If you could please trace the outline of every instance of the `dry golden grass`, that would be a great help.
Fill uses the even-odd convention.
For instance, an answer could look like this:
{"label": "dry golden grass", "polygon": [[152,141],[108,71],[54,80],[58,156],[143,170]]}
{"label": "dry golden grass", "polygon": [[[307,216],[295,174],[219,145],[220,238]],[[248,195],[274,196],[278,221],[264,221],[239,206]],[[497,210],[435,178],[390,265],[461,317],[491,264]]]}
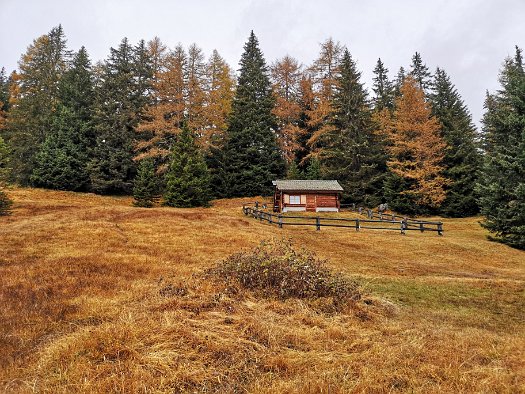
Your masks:
{"label": "dry golden grass", "polygon": [[[445,235],[367,231],[357,233],[349,229],[277,228],[243,216],[240,207],[243,200],[222,200],[207,209],[133,208],[130,199],[30,189],[13,189],[10,194],[15,200],[14,215],[0,219],[0,390],[7,392],[259,392],[263,393],[416,392],[525,392],[525,253],[486,240],[486,234],[475,219],[444,220]],[[213,265],[218,260],[273,236],[292,237],[296,243],[328,259],[331,267],[359,280],[367,296],[347,313],[325,313],[300,300],[279,301],[257,297],[247,292],[232,298],[215,285],[193,275]]]}

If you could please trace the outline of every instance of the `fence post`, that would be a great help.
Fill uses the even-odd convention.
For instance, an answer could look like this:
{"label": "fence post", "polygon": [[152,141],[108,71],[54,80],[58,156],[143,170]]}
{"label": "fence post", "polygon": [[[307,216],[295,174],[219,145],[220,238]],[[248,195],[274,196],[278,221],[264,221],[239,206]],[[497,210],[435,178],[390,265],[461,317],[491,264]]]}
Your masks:
{"label": "fence post", "polygon": [[406,218],[403,218],[400,223],[402,224],[400,224],[401,230],[401,234],[404,235],[405,235],[406,231],[405,233],[406,227]]}
{"label": "fence post", "polygon": [[420,232],[423,233],[424,231],[424,224],[422,223],[420,223]]}
{"label": "fence post", "polygon": [[438,235],[441,236],[443,235],[442,223],[441,222],[437,224],[438,228]]}
{"label": "fence post", "polygon": [[269,219],[268,220],[270,224],[273,224],[273,214],[269,213],[268,216]]}
{"label": "fence post", "polygon": [[320,217],[316,217],[316,230],[319,231],[320,231],[321,227],[320,221]]}
{"label": "fence post", "polygon": [[263,211],[259,211],[259,220],[262,221],[263,219],[263,215],[264,215]]}
{"label": "fence post", "polygon": [[368,209],[367,212],[368,218],[371,219],[373,218],[373,215],[372,210]]}
{"label": "fence post", "polygon": [[258,211],[259,203],[257,200],[255,203],[255,207]]}
{"label": "fence post", "polygon": [[360,220],[358,219],[356,219],[356,224],[355,228],[356,226],[356,231],[359,232],[360,230]]}
{"label": "fence post", "polygon": [[278,222],[279,228],[282,228],[283,227],[282,214],[279,214],[278,217]]}

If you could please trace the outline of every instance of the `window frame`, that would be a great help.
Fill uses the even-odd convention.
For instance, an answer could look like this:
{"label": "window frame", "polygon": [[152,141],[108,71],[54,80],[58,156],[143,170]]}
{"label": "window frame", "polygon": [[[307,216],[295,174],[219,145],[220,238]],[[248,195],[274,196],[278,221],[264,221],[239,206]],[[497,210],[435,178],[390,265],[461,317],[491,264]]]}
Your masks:
{"label": "window frame", "polygon": [[[295,195],[289,195],[289,204],[292,205],[301,205],[301,195],[297,195],[293,194]],[[293,198],[293,202],[292,200]]]}

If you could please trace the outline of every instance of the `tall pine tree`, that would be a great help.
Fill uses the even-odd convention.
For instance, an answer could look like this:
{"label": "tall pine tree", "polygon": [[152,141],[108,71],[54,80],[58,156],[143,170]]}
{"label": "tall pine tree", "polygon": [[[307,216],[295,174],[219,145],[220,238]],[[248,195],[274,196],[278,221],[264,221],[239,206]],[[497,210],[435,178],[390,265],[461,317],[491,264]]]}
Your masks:
{"label": "tall pine tree", "polygon": [[29,178],[33,169],[35,155],[51,129],[54,113],[59,101],[59,82],[63,74],[67,70],[70,54],[66,47],[66,41],[62,27],[58,26],[52,29],[49,33],[38,38],[29,46],[26,52],[19,61],[20,72],[16,76],[16,90],[16,97],[12,96],[11,101],[12,105],[5,135],[12,150],[12,164],[17,181],[24,185],[29,184]]}
{"label": "tall pine tree", "polygon": [[483,119],[483,133],[485,152],[485,160],[479,186],[481,213],[486,217],[482,225],[495,235],[494,239],[517,248],[525,249],[525,73],[521,49],[517,48],[514,58],[506,59],[499,78],[501,87],[496,93],[488,95],[485,105],[487,109]]}
{"label": "tall pine tree", "polygon": [[87,160],[87,156],[86,152],[78,142],[75,127],[75,115],[71,110],[63,105],[59,104],[54,115],[54,121],[51,127],[52,131],[47,136],[39,151],[35,157],[35,166],[30,179],[32,184],[36,186],[53,189],[74,191],[82,189],[85,185],[86,177],[85,167]]}
{"label": "tall pine tree", "polygon": [[208,206],[211,198],[210,189],[210,181],[208,169],[203,156],[196,144],[191,132],[187,127],[183,127],[182,132],[178,135],[177,140],[172,150],[171,159],[166,177],[166,189],[164,195],[164,204],[173,207],[187,207]]}
{"label": "tall pine tree", "polygon": [[412,61],[410,74],[414,79],[417,83],[420,88],[426,95],[431,87],[432,83],[432,77],[427,66],[423,62],[420,53],[416,52],[412,57]]}
{"label": "tall pine tree", "polygon": [[89,178],[87,166],[94,141],[92,122],[92,117],[94,98],[93,79],[89,57],[83,46],[74,57],[70,69],[64,73],[59,83],[59,103],[53,115],[53,122],[44,142],[35,158],[35,167],[32,172],[31,181],[34,185],[48,188],[64,190],[87,190]]}
{"label": "tall pine tree", "polygon": [[360,81],[360,74],[349,52],[345,50],[339,67],[340,73],[338,78],[332,106],[331,123],[332,127],[330,131],[322,136],[320,140],[322,148],[319,155],[321,162],[323,177],[338,180],[345,190],[343,197],[348,201],[373,206],[381,202],[382,188],[382,175],[385,170],[385,161],[381,162],[382,157],[379,144],[374,133],[370,107],[367,97],[367,93]]}
{"label": "tall pine tree", "polygon": [[224,152],[224,166],[227,179],[227,195],[232,197],[241,196],[265,195],[270,192],[272,179],[276,179],[284,174],[284,162],[276,140],[275,132],[276,126],[276,120],[272,112],[275,103],[272,93],[268,70],[256,37],[252,31],[241,58],[238,84],[233,104]]}
{"label": "tall pine tree", "polygon": [[5,187],[9,178],[10,167],[9,165],[10,157],[10,153],[7,145],[0,136],[0,216],[9,214],[11,210],[12,201],[9,197],[5,191]]}
{"label": "tall pine tree", "polygon": [[479,153],[475,126],[473,125],[472,118],[459,93],[444,70],[437,68],[434,78],[432,91],[430,97],[433,115],[441,122],[441,135],[447,144],[443,161],[444,174],[451,182],[446,189],[447,196],[440,208],[440,213],[446,216],[461,217],[476,215],[479,211],[473,186],[477,181],[478,172],[481,164],[481,157]]}
{"label": "tall pine tree", "polygon": [[93,153],[93,158],[89,164],[90,181],[92,189],[99,193],[129,194],[132,190],[133,178],[136,172],[136,168],[133,158],[134,154],[135,130],[142,117],[143,111],[150,98],[152,67],[145,44],[141,41],[137,47],[133,48],[125,37],[117,49],[111,48],[110,58],[103,65],[102,80],[97,92],[94,117],[95,123],[96,142]]}
{"label": "tall pine tree", "polygon": [[378,112],[386,108],[392,111],[394,103],[394,88],[393,83],[389,80],[388,75],[388,69],[384,65],[379,57],[376,66],[373,70],[374,74],[372,90],[374,91],[374,95],[373,102],[374,110]]}
{"label": "tall pine tree", "polygon": [[147,158],[140,161],[136,178],[134,179],[133,194],[134,199],[133,206],[149,208],[153,206],[156,198],[158,196],[159,188],[158,179],[155,170],[154,160],[151,158]]}

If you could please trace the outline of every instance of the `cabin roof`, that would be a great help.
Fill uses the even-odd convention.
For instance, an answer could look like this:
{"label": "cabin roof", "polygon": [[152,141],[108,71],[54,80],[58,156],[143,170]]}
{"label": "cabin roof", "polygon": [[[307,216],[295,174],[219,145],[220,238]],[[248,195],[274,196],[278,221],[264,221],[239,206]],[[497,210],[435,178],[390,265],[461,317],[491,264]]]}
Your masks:
{"label": "cabin roof", "polygon": [[342,192],[343,189],[337,180],[276,180],[272,181],[273,185],[280,191],[323,191]]}

